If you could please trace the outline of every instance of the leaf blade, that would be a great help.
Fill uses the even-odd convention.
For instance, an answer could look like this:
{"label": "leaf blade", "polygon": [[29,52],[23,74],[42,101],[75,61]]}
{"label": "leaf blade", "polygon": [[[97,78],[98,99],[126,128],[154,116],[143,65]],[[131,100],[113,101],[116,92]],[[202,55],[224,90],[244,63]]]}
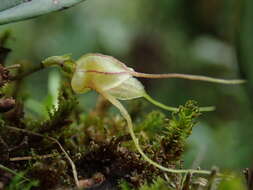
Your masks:
{"label": "leaf blade", "polygon": [[17,1],[11,1],[8,5],[7,3],[3,5],[1,3],[0,10],[2,9],[2,11],[0,11],[0,25],[7,24],[13,22],[15,22],[32,18],[52,12],[53,12],[65,9],[73,6],[84,1],[85,0],[33,0],[27,1],[23,0]]}

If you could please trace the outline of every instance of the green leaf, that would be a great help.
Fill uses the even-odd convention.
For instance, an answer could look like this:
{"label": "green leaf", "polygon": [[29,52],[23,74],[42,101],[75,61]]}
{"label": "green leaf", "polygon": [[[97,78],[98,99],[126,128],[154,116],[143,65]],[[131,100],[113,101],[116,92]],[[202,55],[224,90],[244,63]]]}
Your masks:
{"label": "green leaf", "polygon": [[52,12],[65,9],[75,5],[76,4],[81,2],[85,0],[1,0],[0,9],[0,25],[18,21],[24,20],[35,17]]}
{"label": "green leaf", "polygon": [[20,4],[26,1],[27,0],[1,0],[0,11],[10,8],[11,8]]}

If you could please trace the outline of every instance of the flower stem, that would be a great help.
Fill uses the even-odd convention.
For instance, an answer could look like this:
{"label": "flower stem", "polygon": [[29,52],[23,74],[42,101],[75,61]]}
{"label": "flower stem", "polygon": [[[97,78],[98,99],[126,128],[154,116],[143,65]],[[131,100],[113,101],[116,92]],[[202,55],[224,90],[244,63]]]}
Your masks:
{"label": "flower stem", "polygon": [[147,162],[156,167],[164,171],[172,173],[194,173],[210,175],[211,173],[210,171],[202,170],[195,170],[189,169],[185,170],[177,169],[172,169],[164,167],[150,159],[143,151],[140,146],[137,138],[134,133],[133,128],[133,126],[131,118],[128,112],[118,100],[109,94],[99,90],[100,89],[96,89],[97,92],[101,94],[104,98],[111,102],[120,112],[127,122],[127,126],[129,130],[129,132],[138,151]]}
{"label": "flower stem", "polygon": [[[168,111],[176,112],[179,111],[179,108],[168,106],[159,102],[155,100],[150,96],[148,94],[144,94],[144,96],[143,97],[150,102],[155,105],[159,107]],[[202,112],[206,112],[213,111],[215,110],[215,107],[213,106],[210,106],[206,107],[200,107],[200,109],[198,109]]]}

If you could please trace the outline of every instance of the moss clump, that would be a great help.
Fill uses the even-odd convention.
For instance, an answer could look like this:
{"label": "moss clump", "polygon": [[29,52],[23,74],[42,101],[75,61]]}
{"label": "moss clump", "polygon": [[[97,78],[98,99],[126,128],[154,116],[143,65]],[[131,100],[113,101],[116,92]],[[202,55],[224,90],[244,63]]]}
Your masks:
{"label": "moss clump", "polygon": [[164,135],[161,142],[163,150],[170,160],[176,160],[174,161],[180,160],[180,158],[182,154],[183,153],[187,138],[191,135],[193,127],[194,127],[197,121],[195,120],[200,116],[200,112],[196,102],[194,101],[189,101],[184,105],[186,106],[180,106],[178,112],[172,114],[172,118],[168,120],[168,124],[165,126]]}
{"label": "moss clump", "polygon": [[[66,88],[62,88],[59,95],[59,105],[58,109],[53,108],[53,111],[49,119],[43,122],[30,119],[26,119],[20,118],[19,122],[23,128],[35,131],[45,135],[52,136],[58,139],[65,148],[70,151],[72,157],[76,165],[80,180],[92,179],[98,173],[104,176],[103,181],[93,185],[97,187],[108,186],[115,189],[119,189],[118,184],[119,180],[124,180],[128,182],[131,187],[141,187],[144,183],[151,184],[155,178],[159,177],[165,180],[163,172],[156,168],[146,163],[135,150],[132,145],[132,141],[125,128],[125,121],[117,114],[103,114],[103,116],[98,116],[94,111],[84,117],[82,113],[78,112],[77,101],[70,96],[69,92]],[[59,187],[69,187],[73,186],[73,179],[71,173],[71,169],[66,162],[65,158],[55,144],[43,138],[16,132],[10,131],[3,126],[10,121],[3,120],[2,132],[4,132],[3,140],[9,147],[18,146],[22,148],[17,152],[8,152],[10,158],[17,157],[21,158],[28,155],[33,156],[27,160],[18,160],[14,163],[6,160],[5,165],[16,170],[28,170],[27,177],[40,181],[39,189],[47,189]],[[173,113],[169,120],[163,113],[157,111],[149,113],[142,121],[136,124],[136,133],[142,142],[148,142],[143,145],[145,152],[150,155],[153,159],[167,167],[177,167],[187,138],[188,137],[197,117],[197,106],[192,102],[188,102],[186,105],[181,107],[177,113]],[[27,138],[25,146],[20,146],[16,140],[13,140],[14,136],[18,139]],[[56,152],[56,156],[43,159],[42,155],[52,154]],[[173,183],[177,183],[177,176],[171,176]],[[29,165],[25,164],[29,162]]]}

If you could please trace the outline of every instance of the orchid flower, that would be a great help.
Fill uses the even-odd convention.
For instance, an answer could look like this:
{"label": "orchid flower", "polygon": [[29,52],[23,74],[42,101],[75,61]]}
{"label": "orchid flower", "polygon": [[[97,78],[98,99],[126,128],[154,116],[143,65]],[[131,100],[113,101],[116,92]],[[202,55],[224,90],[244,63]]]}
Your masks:
{"label": "orchid flower", "polygon": [[[150,78],[179,78],[183,79],[204,81],[216,83],[231,84],[240,84],[246,81],[242,80],[226,80],[203,76],[184,74],[171,73],[169,74],[149,74],[137,72],[123,63],[113,57],[100,54],[86,54],[76,61],[75,64],[72,75],[71,84],[72,88],[75,93],[84,93],[91,90],[94,90],[100,94],[117,108],[126,121],[129,132],[138,151],[147,162],[164,171],[176,173],[188,173],[186,172],[205,174],[210,174],[210,171],[200,170],[180,170],[167,168],[160,165],[152,160],[145,154],[141,148],[137,138],[134,133],[132,120],[129,114],[119,100],[129,100],[143,97],[155,105],[169,111],[178,111],[178,108],[167,106],[155,100],[148,95],[143,86],[135,77]],[[53,56],[44,61],[44,66],[57,65],[63,66],[63,62],[73,63],[69,56]],[[199,111],[210,111],[214,110],[214,107],[201,107]],[[64,69],[70,71],[69,66]]]}

